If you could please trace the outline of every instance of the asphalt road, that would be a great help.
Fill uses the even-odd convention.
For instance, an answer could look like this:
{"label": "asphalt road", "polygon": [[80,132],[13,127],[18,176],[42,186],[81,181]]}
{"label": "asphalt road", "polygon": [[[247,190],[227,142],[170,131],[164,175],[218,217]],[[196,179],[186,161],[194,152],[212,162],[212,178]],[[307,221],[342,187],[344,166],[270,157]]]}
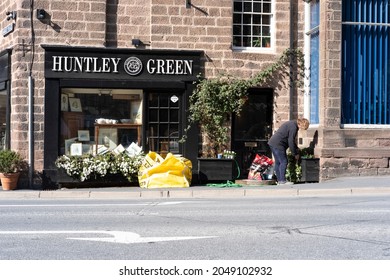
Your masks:
{"label": "asphalt road", "polygon": [[225,199],[200,199],[102,200],[76,199],[60,200],[56,199],[0,200],[0,260],[180,260],[225,260],[229,259],[246,260],[250,259],[279,260],[390,260],[390,195],[362,196],[282,197]]}

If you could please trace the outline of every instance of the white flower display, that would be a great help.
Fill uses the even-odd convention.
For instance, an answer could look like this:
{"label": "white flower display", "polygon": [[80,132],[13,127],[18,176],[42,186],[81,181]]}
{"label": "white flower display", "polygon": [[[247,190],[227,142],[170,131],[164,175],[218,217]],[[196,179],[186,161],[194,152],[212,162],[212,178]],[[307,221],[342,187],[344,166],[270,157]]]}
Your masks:
{"label": "white flower display", "polygon": [[223,158],[230,159],[234,159],[236,156],[236,152],[228,150],[224,150],[223,153]]}
{"label": "white flower display", "polygon": [[105,177],[108,174],[119,174],[123,176],[131,182],[137,178],[138,172],[143,160],[144,156],[142,152],[130,155],[128,153],[124,152],[116,154],[110,152],[102,155],[95,155],[87,154],[80,156],[68,156],[64,155],[57,158],[55,165],[59,168],[63,168],[69,176],[76,178],[83,182],[89,179],[96,179]]}

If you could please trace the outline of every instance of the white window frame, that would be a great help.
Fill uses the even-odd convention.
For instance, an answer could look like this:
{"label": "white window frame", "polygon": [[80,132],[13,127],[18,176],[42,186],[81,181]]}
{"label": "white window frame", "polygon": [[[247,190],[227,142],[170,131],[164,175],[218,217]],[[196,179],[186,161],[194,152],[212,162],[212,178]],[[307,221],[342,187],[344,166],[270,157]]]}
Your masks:
{"label": "white window frame", "polygon": [[[311,25],[311,6],[310,1],[305,2],[305,17],[304,28],[305,32],[304,45],[304,52],[305,68],[304,91],[304,117],[311,121],[311,86],[310,88],[311,82],[310,78],[311,76],[311,71],[310,67],[311,63],[311,35],[319,31],[319,26],[312,28]],[[314,123],[310,125],[314,127],[319,126],[319,123],[318,123]],[[320,119],[320,114],[317,118]],[[318,70],[321,71],[321,69]],[[317,74],[320,75],[320,73]]]}
{"label": "white window frame", "polygon": [[[274,0],[270,0],[271,4],[270,21],[270,47],[247,47],[235,46],[233,42],[234,40],[234,24],[232,21],[232,49],[233,51],[244,52],[254,52],[269,53],[273,53],[275,50],[275,2]],[[234,0],[232,2],[232,18],[233,20],[234,12]],[[235,0],[240,2],[245,1],[247,2],[252,1],[253,4],[253,0]],[[254,37],[256,36],[250,35]]]}

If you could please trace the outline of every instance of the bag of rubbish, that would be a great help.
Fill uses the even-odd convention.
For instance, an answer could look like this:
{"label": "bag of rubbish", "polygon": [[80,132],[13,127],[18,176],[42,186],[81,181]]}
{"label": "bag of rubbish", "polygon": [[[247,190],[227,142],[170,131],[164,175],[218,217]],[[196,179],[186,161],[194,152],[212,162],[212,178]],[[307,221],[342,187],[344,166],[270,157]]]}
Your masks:
{"label": "bag of rubbish", "polygon": [[192,176],[192,162],[184,157],[178,157],[169,152],[164,158],[155,152],[149,152],[145,157],[139,170],[138,177],[139,183],[141,188],[165,188],[186,187],[190,187]]}
{"label": "bag of rubbish", "polygon": [[272,167],[273,163],[274,163],[272,159],[264,155],[262,155],[256,154],[256,155],[250,167],[248,175],[248,179],[253,180],[260,180],[258,181],[270,179],[268,178],[270,177],[265,175]]}

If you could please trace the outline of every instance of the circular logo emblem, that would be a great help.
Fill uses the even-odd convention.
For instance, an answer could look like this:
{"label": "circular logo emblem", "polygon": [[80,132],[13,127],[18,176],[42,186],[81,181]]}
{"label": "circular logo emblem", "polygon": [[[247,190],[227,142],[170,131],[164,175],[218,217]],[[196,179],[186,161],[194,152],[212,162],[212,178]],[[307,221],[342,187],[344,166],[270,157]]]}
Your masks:
{"label": "circular logo emblem", "polygon": [[124,63],[124,69],[126,72],[128,74],[133,76],[138,74],[141,73],[143,67],[140,59],[136,57],[128,57]]}

